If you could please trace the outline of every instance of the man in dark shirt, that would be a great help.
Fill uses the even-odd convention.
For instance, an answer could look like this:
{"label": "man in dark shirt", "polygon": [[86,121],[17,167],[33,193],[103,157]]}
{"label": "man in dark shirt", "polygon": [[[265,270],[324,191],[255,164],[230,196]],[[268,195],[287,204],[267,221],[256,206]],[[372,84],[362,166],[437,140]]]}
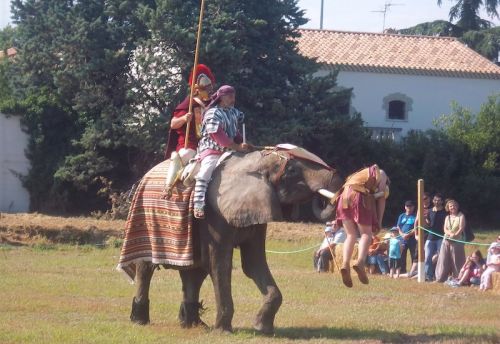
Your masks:
{"label": "man in dark shirt", "polygon": [[439,255],[439,251],[442,243],[442,237],[444,234],[444,222],[447,214],[443,206],[443,196],[438,193],[433,196],[433,208],[429,212],[429,230],[433,232],[428,234],[425,244],[425,271],[426,281],[433,281],[435,278],[435,265],[433,262],[433,258],[435,255]]}

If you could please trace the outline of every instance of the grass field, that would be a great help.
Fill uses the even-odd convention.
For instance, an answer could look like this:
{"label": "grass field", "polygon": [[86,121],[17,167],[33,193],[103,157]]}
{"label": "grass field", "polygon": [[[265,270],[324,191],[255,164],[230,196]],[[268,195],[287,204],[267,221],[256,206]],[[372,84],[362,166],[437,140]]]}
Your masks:
{"label": "grass field", "polygon": [[[276,333],[274,337],[264,337],[257,334],[251,328],[253,318],[260,306],[261,296],[254,284],[243,275],[239,258],[239,250],[235,250],[233,280],[233,295],[235,302],[234,335],[225,335],[200,329],[184,330],[178,326],[177,313],[181,298],[181,287],[177,272],[163,269],[154,274],[151,292],[151,325],[143,327],[132,324],[128,319],[134,288],[114,268],[118,260],[119,248],[84,245],[49,244],[45,243],[22,246],[0,245],[0,294],[2,299],[0,317],[0,343],[231,343],[235,342],[264,343],[290,343],[363,342],[367,343],[400,342],[498,343],[500,339],[500,296],[490,293],[481,293],[472,288],[451,288],[441,284],[420,284],[406,279],[394,280],[380,276],[372,277],[368,286],[358,283],[351,289],[344,288],[337,274],[318,274],[312,271],[312,250],[295,254],[268,254],[270,265],[284,298],[283,304],[276,318]],[[311,246],[318,242],[320,233],[318,225],[302,225],[310,233],[309,237],[289,236],[285,241],[278,228],[298,229],[301,225],[277,225],[270,237],[268,249],[280,251],[293,250]],[[202,319],[211,326],[215,318],[215,304],[211,282],[208,278],[202,288],[201,297],[208,308]],[[497,233],[489,232],[476,234],[478,242],[491,242]]]}

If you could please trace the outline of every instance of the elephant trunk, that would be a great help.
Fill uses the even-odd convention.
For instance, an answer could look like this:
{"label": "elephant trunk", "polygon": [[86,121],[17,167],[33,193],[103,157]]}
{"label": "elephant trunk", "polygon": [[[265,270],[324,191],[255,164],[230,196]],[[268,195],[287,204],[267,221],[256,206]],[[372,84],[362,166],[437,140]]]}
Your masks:
{"label": "elephant trunk", "polygon": [[312,207],[313,213],[316,218],[322,222],[331,221],[333,217],[335,209],[328,199],[318,194],[313,197],[312,202]]}

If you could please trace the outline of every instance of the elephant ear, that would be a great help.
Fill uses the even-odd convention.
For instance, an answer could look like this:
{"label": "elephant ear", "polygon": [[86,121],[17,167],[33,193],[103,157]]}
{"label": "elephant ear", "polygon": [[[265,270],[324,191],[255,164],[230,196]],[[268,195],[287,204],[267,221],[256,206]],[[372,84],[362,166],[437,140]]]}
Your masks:
{"label": "elephant ear", "polygon": [[282,214],[280,202],[273,186],[265,173],[247,170],[243,172],[240,170],[229,168],[216,169],[210,184],[207,196],[209,202],[213,209],[231,225],[237,227],[242,227],[282,220]]}

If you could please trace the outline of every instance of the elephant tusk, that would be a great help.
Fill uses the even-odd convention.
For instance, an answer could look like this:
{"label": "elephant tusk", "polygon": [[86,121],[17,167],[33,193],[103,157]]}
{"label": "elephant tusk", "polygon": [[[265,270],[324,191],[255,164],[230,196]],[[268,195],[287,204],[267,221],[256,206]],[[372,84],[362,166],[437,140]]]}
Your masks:
{"label": "elephant tusk", "polygon": [[332,192],[328,190],[324,189],[320,189],[319,188],[318,193],[325,197],[329,199],[333,199],[335,197],[335,193]]}

